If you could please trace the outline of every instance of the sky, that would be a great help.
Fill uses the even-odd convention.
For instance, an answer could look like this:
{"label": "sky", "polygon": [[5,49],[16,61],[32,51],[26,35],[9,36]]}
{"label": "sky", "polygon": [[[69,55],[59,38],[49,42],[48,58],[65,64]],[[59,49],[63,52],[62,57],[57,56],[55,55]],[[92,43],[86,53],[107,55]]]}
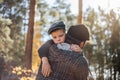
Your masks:
{"label": "sky", "polygon": [[[117,10],[115,9],[119,10],[120,13],[120,0],[83,0],[83,11],[87,9],[86,8],[90,6],[91,7],[97,10],[98,6],[99,6],[103,9],[108,10],[113,9]],[[71,5],[71,10],[73,14],[78,14],[78,0],[67,0]]]}

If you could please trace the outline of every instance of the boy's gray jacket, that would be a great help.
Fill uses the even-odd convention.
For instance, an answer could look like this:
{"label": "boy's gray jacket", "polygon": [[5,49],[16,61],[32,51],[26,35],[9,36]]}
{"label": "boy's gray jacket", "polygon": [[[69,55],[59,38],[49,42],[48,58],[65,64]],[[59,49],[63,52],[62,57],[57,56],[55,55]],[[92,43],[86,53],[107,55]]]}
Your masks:
{"label": "boy's gray jacket", "polygon": [[39,70],[38,75],[36,80],[87,80],[88,74],[89,73],[88,64],[86,60],[83,56],[82,54],[71,51],[67,51],[59,50],[56,45],[52,45],[50,48],[48,57],[50,62],[51,66],[53,72],[51,73],[49,77],[46,77],[46,78],[42,76],[41,71],[41,69]]}

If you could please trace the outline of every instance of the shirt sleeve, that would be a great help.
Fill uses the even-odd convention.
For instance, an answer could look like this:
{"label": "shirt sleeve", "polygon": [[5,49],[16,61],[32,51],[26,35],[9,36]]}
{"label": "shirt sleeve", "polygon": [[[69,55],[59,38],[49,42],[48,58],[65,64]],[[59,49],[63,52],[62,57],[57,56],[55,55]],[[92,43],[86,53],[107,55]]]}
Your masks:
{"label": "shirt sleeve", "polygon": [[49,51],[50,46],[55,43],[52,41],[54,40],[49,40],[41,46],[38,50],[38,53],[40,58],[44,57],[48,57]]}

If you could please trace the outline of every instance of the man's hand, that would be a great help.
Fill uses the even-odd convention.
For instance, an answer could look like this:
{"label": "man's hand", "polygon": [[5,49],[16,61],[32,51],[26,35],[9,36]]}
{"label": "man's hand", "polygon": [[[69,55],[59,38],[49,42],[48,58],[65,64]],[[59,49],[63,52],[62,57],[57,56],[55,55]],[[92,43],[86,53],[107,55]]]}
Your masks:
{"label": "man's hand", "polygon": [[77,52],[81,52],[82,50],[78,45],[74,44],[71,45],[71,50]]}
{"label": "man's hand", "polygon": [[44,77],[48,77],[52,71],[51,69],[51,65],[50,65],[47,57],[43,57],[42,60],[42,73]]}

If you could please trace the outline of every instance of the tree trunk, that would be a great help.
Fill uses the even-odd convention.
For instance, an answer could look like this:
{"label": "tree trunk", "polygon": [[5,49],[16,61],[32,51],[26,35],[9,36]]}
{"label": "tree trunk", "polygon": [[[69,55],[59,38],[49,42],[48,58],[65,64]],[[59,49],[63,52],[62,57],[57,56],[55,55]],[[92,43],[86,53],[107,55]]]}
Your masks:
{"label": "tree trunk", "polygon": [[33,41],[34,27],[34,21],[35,7],[35,0],[30,0],[30,6],[29,19],[28,29],[27,36],[26,44],[25,55],[25,66],[27,69],[31,69],[32,67],[32,47]]}
{"label": "tree trunk", "polygon": [[79,6],[78,10],[79,8],[78,19],[78,23],[82,23],[82,0],[79,0]]}
{"label": "tree trunk", "polygon": [[113,73],[114,77],[114,80],[116,80],[116,71],[114,67],[114,75]]}

